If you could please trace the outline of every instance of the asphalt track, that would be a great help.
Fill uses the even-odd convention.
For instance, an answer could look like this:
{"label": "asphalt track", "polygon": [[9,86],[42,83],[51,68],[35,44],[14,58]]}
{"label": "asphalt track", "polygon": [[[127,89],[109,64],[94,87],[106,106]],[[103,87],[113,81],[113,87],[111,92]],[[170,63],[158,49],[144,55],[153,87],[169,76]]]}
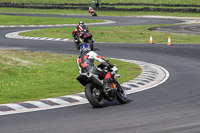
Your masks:
{"label": "asphalt track", "polygon": [[159,31],[159,32],[172,33],[179,33],[184,34],[182,33],[187,34],[189,34],[200,35],[200,24],[192,24],[188,25],[174,25],[170,26],[154,27],[150,28],[150,30]]}
{"label": "asphalt track", "polygon": [[[2,116],[0,116],[0,133],[81,133],[160,133],[200,133],[200,67],[200,45],[183,44],[173,44],[172,46],[168,46],[165,44],[144,44],[100,43],[95,43],[95,51],[105,57],[121,58],[144,61],[159,65],[163,67],[169,71],[170,75],[169,79],[164,83],[152,89],[129,95],[130,103],[123,105],[118,104],[118,102],[106,103],[106,107],[99,109],[92,108],[90,104],[87,104],[70,107],[26,113]],[[31,28],[0,28],[0,48],[10,48],[26,50],[43,51],[58,53],[75,54],[80,54],[76,50],[73,43],[69,42],[59,42],[32,40],[11,39],[5,37],[5,34],[16,31],[29,29]],[[96,17],[102,19],[113,20],[117,23],[113,25],[149,24],[180,23],[180,20],[166,19],[154,19],[119,17]],[[85,18],[92,18],[90,17],[82,16]],[[61,17],[70,17],[62,15]]]}

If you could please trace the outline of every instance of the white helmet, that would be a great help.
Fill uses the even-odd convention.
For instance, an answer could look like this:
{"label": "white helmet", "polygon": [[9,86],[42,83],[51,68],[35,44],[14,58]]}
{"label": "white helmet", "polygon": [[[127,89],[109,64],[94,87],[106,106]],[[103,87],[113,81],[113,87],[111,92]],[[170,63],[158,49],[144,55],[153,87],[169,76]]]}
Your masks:
{"label": "white helmet", "polygon": [[85,22],[81,21],[80,20],[79,25],[83,25],[84,23]]}

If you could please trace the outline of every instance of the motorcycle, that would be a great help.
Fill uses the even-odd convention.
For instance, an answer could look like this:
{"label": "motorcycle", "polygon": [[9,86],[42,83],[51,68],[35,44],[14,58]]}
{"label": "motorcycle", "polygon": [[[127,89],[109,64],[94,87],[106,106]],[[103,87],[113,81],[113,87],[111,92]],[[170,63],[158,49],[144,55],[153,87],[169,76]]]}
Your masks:
{"label": "motorcycle", "polygon": [[111,81],[110,86],[113,88],[109,91],[105,90],[103,83],[103,79],[98,78],[98,75],[97,75],[90,73],[82,73],[76,78],[79,82],[81,84],[84,86],[85,86],[85,93],[86,97],[91,105],[96,108],[99,108],[104,106],[104,100],[112,101],[116,99],[119,103],[124,104],[128,102],[128,97],[124,89],[117,80],[117,78],[121,77],[117,73],[118,70],[116,66],[109,68],[109,69],[102,64],[98,65],[100,66],[96,66],[103,71],[110,71],[111,73],[112,79],[112,83]]}
{"label": "motorcycle", "polygon": [[94,9],[91,8],[91,10],[89,7],[89,11],[87,12],[89,12],[91,16],[97,16],[96,11],[95,13]]}
{"label": "motorcycle", "polygon": [[92,33],[91,33],[84,29],[84,30],[80,38],[76,37],[78,36],[74,37],[74,42],[76,46],[77,49],[80,50],[80,47],[82,43],[87,43],[89,46],[91,51],[92,49],[93,51],[94,45],[94,39],[92,39]]}

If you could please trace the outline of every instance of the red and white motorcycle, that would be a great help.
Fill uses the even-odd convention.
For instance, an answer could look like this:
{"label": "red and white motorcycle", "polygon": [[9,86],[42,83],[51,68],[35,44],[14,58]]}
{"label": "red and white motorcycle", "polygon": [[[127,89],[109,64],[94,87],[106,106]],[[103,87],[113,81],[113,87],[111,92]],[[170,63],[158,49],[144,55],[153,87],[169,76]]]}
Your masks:
{"label": "red and white motorcycle", "polygon": [[89,7],[88,13],[89,12],[91,16],[97,16],[97,15],[95,11],[92,7]]}
{"label": "red and white motorcycle", "polygon": [[96,108],[99,108],[104,106],[104,100],[112,101],[116,99],[122,104],[124,104],[128,102],[128,97],[124,89],[116,79],[120,77],[117,73],[118,70],[116,66],[109,68],[105,67],[103,64],[99,64],[101,65],[98,65],[98,69],[101,69],[102,71],[106,71],[104,70],[111,72],[112,80],[112,81],[110,84],[110,85],[113,89],[109,91],[106,91],[104,87],[102,79],[99,78],[99,76],[91,73],[82,73],[76,78],[79,82],[81,84],[84,86],[85,86],[85,93],[86,97],[91,105]]}

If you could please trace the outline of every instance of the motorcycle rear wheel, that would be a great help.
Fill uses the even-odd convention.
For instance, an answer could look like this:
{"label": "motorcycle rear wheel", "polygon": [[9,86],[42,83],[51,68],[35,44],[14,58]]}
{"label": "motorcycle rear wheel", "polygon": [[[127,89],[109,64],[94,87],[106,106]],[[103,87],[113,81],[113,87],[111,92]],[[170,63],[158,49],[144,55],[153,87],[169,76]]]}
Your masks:
{"label": "motorcycle rear wheel", "polygon": [[104,98],[100,91],[98,90],[100,89],[97,89],[96,85],[92,84],[94,83],[90,83],[86,85],[85,89],[85,93],[86,97],[91,105],[95,108],[98,108],[103,107],[104,103]]}

